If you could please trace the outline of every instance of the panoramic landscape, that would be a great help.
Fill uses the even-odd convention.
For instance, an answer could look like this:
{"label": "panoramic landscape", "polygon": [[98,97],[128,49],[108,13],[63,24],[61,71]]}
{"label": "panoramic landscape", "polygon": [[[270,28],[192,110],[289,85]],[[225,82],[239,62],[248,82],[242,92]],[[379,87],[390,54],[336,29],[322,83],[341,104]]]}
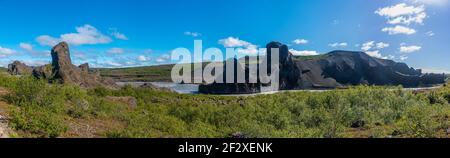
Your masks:
{"label": "panoramic landscape", "polygon": [[[136,1],[111,1],[106,8],[99,7],[103,4],[97,1],[90,3],[91,7],[86,7],[88,1],[82,1],[70,7],[84,8],[85,12],[68,11],[59,17],[50,11],[31,13],[39,9],[32,6],[38,2],[0,1],[0,17],[12,21],[0,27],[0,138],[450,138],[450,57],[449,6],[447,0],[422,1],[418,0],[397,0],[377,2],[367,5],[363,1],[351,0],[345,5],[338,2],[317,2],[295,1],[274,6],[274,1],[261,1],[245,2],[239,7],[223,2],[196,1],[192,2],[158,2],[153,3]],[[337,5],[341,8],[335,13],[325,13],[315,16],[315,8],[330,9]],[[32,17],[30,26],[23,26],[11,18]],[[38,4],[48,9],[56,6],[50,1],[44,0]],[[12,14],[10,9],[21,5],[26,12]],[[199,7],[215,14],[206,15]],[[176,80],[176,75],[184,76],[183,80]],[[188,52],[181,60],[179,55]],[[229,52],[236,53],[229,59]],[[356,16],[352,11],[362,13]],[[199,60],[196,53],[202,53]],[[115,9],[124,11],[119,14]]]}

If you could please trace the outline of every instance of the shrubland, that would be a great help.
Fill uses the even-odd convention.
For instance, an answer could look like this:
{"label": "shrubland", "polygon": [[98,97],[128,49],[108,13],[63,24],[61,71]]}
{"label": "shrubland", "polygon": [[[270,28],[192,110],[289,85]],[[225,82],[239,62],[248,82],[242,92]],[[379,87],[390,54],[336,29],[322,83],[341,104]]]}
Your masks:
{"label": "shrubland", "polygon": [[[314,92],[288,92],[276,94],[238,97],[234,96],[222,96],[179,94],[153,89],[135,88],[128,86],[118,89],[110,89],[102,87],[86,89],[71,85],[49,84],[43,80],[38,80],[31,77],[14,77],[1,74],[0,79],[0,86],[9,90],[9,94],[2,96],[2,100],[12,105],[9,110],[10,126],[22,137],[89,137],[176,138],[186,138],[199,137],[204,138],[231,137],[237,134],[252,138],[334,138],[358,137],[369,138],[402,137],[414,138],[449,137],[450,127],[450,87],[444,86],[440,89],[418,92],[404,90],[400,87],[355,86],[348,89],[327,91],[318,93]],[[132,108],[122,103],[109,100],[109,96],[130,96],[136,98],[138,107]]]}

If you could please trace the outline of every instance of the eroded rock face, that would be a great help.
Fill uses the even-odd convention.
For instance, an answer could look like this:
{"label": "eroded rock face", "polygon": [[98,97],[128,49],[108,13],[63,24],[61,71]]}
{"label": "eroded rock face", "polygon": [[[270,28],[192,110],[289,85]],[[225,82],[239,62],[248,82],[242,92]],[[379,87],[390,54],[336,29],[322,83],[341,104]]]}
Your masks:
{"label": "eroded rock face", "polygon": [[48,79],[52,78],[52,66],[51,64],[47,64],[47,65],[40,66],[33,69],[33,76],[39,79]]}
{"label": "eroded rock face", "polygon": [[[279,68],[279,89],[274,90],[284,90],[301,89],[303,84],[301,69],[294,61],[292,53],[289,52],[288,46],[283,44],[279,42],[271,42],[266,46],[267,52],[267,57],[259,59],[257,60],[267,63],[268,67],[267,68],[268,76],[272,70],[272,56],[276,55],[274,51],[278,50]],[[263,86],[267,86],[270,84],[262,84],[260,81],[262,80],[258,74],[250,74],[248,64],[241,68],[239,63],[238,65],[235,59],[235,72],[234,70],[235,83],[214,83],[207,85],[200,85],[199,89],[200,93],[213,94],[246,94],[257,93],[261,92]],[[236,71],[245,71],[246,77],[245,83],[237,83],[237,79]],[[258,83],[250,83],[249,81],[250,75],[256,76]],[[226,74],[226,63],[224,63],[225,67],[224,70],[224,74]],[[249,56],[245,59],[249,61]],[[224,75],[224,80],[226,78]]]}
{"label": "eroded rock face", "polygon": [[112,86],[116,86],[114,82],[110,79],[104,78],[99,75],[100,74],[95,72],[90,74],[88,64],[83,64],[78,67],[72,64],[70,56],[70,52],[68,44],[64,42],[61,42],[53,48],[51,52],[52,58],[52,76],[51,80],[56,81],[62,83],[74,84],[89,88],[99,86],[106,86],[110,87]]}
{"label": "eroded rock face", "polygon": [[69,48],[68,44],[64,42],[62,42],[55,46],[51,51],[52,61],[53,71],[52,69],[53,75],[53,80],[57,80],[62,83],[78,83],[83,84],[83,81],[81,77],[81,70],[79,69],[71,63]]}
{"label": "eroded rock face", "polygon": [[27,75],[31,74],[33,69],[25,64],[19,61],[14,61],[14,62],[8,65],[8,72],[12,75]]}
{"label": "eroded rock face", "polygon": [[[445,82],[445,75],[441,74],[422,74],[421,70],[417,70],[408,66],[404,63],[398,63],[391,60],[380,59],[372,57],[363,52],[337,51],[333,51],[320,58],[312,60],[297,62],[302,69],[315,69],[315,71],[311,72],[315,77],[331,78],[341,85],[358,85],[362,84],[371,85],[395,85],[393,86],[401,85],[405,87],[416,87],[424,85],[440,84]],[[316,80],[310,80],[314,83],[318,83]]]}
{"label": "eroded rock face", "polygon": [[279,76],[279,86],[280,90],[284,90],[297,89],[301,84],[301,78],[302,78],[300,69],[296,64],[293,59],[293,55],[289,51],[289,50],[288,46],[278,42],[270,42],[272,43],[267,44],[266,49],[267,49],[268,63],[269,67],[268,68],[268,72],[271,72],[271,67],[269,66],[273,64],[271,62],[270,60],[273,54],[272,51],[274,49],[278,49],[279,51],[279,71],[280,69]]}
{"label": "eroded rock face", "polygon": [[[234,75],[234,79],[233,83],[220,83],[204,84],[199,86],[199,91],[200,93],[209,94],[246,94],[257,93],[261,92],[261,90],[262,84],[258,82],[256,83],[250,83],[250,75],[258,75],[256,74],[250,74],[249,67],[248,69],[248,64],[242,65],[237,62],[240,62],[236,59],[231,59],[233,64],[234,64],[234,72],[233,77]],[[222,75],[219,75],[218,78],[222,78],[222,81],[227,81],[227,63],[230,63],[228,62],[224,62],[224,66],[223,70]],[[245,82],[243,83],[238,82],[237,72],[240,71],[245,72]]]}
{"label": "eroded rock face", "polygon": [[87,63],[83,64],[79,66],[80,70],[84,73],[89,73],[89,65],[90,64]]}
{"label": "eroded rock face", "polygon": [[78,67],[72,64],[69,47],[66,42],[62,42],[52,48],[51,52],[52,60],[52,64],[36,67],[34,69],[23,64],[19,62],[15,62],[9,65],[9,69],[10,73],[14,75],[32,74],[35,77],[41,79],[47,79],[53,82],[72,84],[78,85],[82,87],[89,88],[99,86],[114,87],[118,87],[112,79],[101,77],[98,72],[90,72],[88,63],[83,64]]}

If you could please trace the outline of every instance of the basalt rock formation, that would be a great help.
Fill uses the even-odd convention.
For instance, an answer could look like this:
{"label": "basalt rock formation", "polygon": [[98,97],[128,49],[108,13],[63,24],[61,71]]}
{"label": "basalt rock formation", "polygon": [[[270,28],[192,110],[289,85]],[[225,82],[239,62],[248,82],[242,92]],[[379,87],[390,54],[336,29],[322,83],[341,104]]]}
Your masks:
{"label": "basalt rock formation", "polygon": [[48,79],[52,77],[52,64],[46,64],[48,65],[39,66],[34,68],[32,74],[35,77],[39,79]]}
{"label": "basalt rock formation", "polygon": [[24,74],[31,74],[35,77],[41,79],[46,79],[52,82],[72,84],[82,86],[80,87],[90,88],[98,86],[116,87],[115,83],[112,79],[101,77],[99,73],[95,71],[91,72],[87,63],[83,64],[78,67],[73,65],[70,57],[70,53],[68,43],[62,42],[52,48],[51,52],[52,60],[52,64],[32,68],[18,62],[14,62],[13,64],[10,64],[11,69],[10,73],[13,75]]}
{"label": "basalt rock formation", "polygon": [[[368,85],[395,85],[393,86],[401,85],[404,87],[417,87],[445,83],[446,76],[443,74],[423,74],[420,69],[417,70],[408,66],[406,63],[400,63],[390,60],[375,58],[370,56],[363,52],[333,51],[319,58],[310,60],[297,62],[298,67],[304,72],[310,72],[302,75],[309,77],[321,77],[325,79],[332,79],[329,83],[335,82],[342,86],[363,84]],[[308,81],[313,84],[311,86],[305,85],[301,88],[317,88],[317,86],[322,86],[325,88],[334,88],[334,86],[324,85],[323,83],[319,83],[314,80],[310,80]]]}
{"label": "basalt rock formation", "polygon": [[33,69],[30,67],[29,67],[25,64],[19,61],[14,61],[14,62],[8,65],[8,72],[13,75],[27,75],[31,74]]}
{"label": "basalt rock formation", "polygon": [[[323,89],[327,89],[342,88],[351,85],[401,85],[405,87],[415,87],[445,83],[445,74],[424,74],[420,71],[410,67],[404,63],[398,63],[391,60],[380,59],[372,57],[363,52],[338,51],[334,51],[327,54],[308,59],[300,59],[293,56],[289,51],[287,46],[278,42],[272,42],[267,45],[267,55],[269,60],[272,53],[272,48],[279,48],[279,66],[280,70],[279,77],[279,90]],[[200,86],[200,93],[215,94],[240,94],[261,92],[263,84],[247,83],[214,83]],[[269,65],[268,72],[272,63],[268,61]],[[246,71],[247,76],[256,74],[250,74]],[[226,73],[225,68],[223,73]]]}
{"label": "basalt rock formation", "polygon": [[[235,59],[231,62],[234,63],[234,78],[233,83],[214,83],[207,85],[203,85],[199,86],[199,92],[201,93],[212,94],[248,94],[261,92],[262,83],[261,85],[258,81],[258,83],[251,83],[249,82],[250,78],[249,67],[248,69],[248,64],[244,67],[240,64],[237,63],[239,62]],[[245,81],[244,83],[240,82],[238,82],[237,73],[239,71],[243,71],[246,73],[245,77]],[[222,75],[219,75],[220,79],[221,77],[223,82],[227,81],[226,68],[227,70],[227,61],[226,63],[225,61]],[[252,75],[258,75],[256,74],[251,74]]]}

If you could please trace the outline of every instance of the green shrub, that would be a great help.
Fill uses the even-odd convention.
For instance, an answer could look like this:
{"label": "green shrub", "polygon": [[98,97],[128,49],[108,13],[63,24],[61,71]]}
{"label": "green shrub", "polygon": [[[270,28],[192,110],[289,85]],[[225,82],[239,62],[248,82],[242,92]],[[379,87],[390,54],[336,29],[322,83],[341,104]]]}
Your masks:
{"label": "green shrub", "polygon": [[[208,138],[221,137],[229,137],[238,132],[248,137],[261,138],[279,137],[284,138],[313,138],[358,137],[362,136],[379,138],[392,136],[409,137],[439,137],[439,131],[449,128],[450,109],[449,100],[450,89],[446,87],[427,93],[415,94],[398,87],[355,86],[345,90],[336,90],[318,93],[306,92],[289,92],[270,95],[263,95],[244,97],[236,97],[197,95],[183,95],[159,90],[135,88],[128,86],[116,90],[99,87],[91,89],[84,89],[71,85],[49,84],[43,80],[37,80],[31,77],[12,77],[0,75],[0,86],[11,90],[11,94],[3,97],[11,104],[15,105],[17,110],[11,111],[11,124],[15,129],[29,133],[34,137],[62,137],[71,128],[67,120],[77,120],[107,123],[103,125],[104,131],[95,134],[106,137],[120,138],[127,137],[145,138],[150,137],[204,137]],[[138,105],[136,109],[131,109],[124,105],[108,100],[105,96],[131,96],[136,98]]]}
{"label": "green shrub", "polygon": [[404,137],[425,138],[430,138],[438,136],[436,134],[438,130],[439,124],[433,117],[437,116],[436,115],[436,107],[420,105],[413,105],[407,109],[404,116],[403,117],[399,122],[399,126],[401,133]]}
{"label": "green shrub", "polygon": [[38,137],[49,137],[53,138],[58,137],[63,133],[67,131],[67,126],[63,123],[64,118],[59,115],[56,115],[51,112],[49,112],[42,108],[37,106],[33,107],[32,106],[28,106],[21,109],[12,112],[11,117],[10,123],[13,128],[16,129],[29,132],[33,134]]}
{"label": "green shrub", "polygon": [[430,104],[444,104],[449,102],[443,97],[446,97],[439,94],[437,93],[439,92],[433,92],[435,91],[431,92],[430,92],[427,97],[429,101]]}

